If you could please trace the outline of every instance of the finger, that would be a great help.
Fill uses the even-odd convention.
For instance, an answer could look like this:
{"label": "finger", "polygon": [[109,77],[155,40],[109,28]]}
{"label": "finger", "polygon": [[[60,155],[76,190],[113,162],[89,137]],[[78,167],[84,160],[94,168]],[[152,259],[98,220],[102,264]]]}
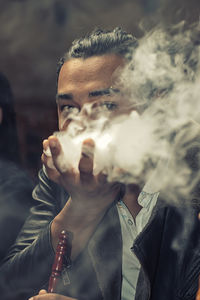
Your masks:
{"label": "finger", "polygon": [[98,183],[102,184],[106,184],[107,182],[107,175],[101,172],[101,173],[98,174],[96,178],[97,178]]}
{"label": "finger", "polygon": [[111,174],[110,181],[115,182],[123,182],[127,180],[125,179],[129,177],[126,176],[129,176],[128,172],[121,168],[114,166],[116,167],[112,167],[111,172],[112,170]]}
{"label": "finger", "polygon": [[39,291],[39,295],[47,294],[47,291],[44,289],[43,289]]}
{"label": "finger", "polygon": [[47,139],[46,138],[43,142],[43,152],[47,157],[51,157],[51,152],[49,147],[49,143]]}
{"label": "finger", "polygon": [[57,157],[62,151],[61,146],[58,139],[56,139],[58,138],[54,136],[50,136],[48,139],[49,147],[51,151],[52,156]]}
{"label": "finger", "polygon": [[[48,139],[50,151],[51,151],[52,159],[54,165],[56,169],[60,174],[64,174],[66,170],[64,169],[67,169],[63,166],[64,158],[64,153],[63,153],[61,145],[57,137],[53,136],[50,136]],[[67,175],[67,172],[66,173]]]}
{"label": "finger", "polygon": [[64,155],[62,149],[61,145],[57,137],[55,136],[50,136],[48,139],[49,146],[51,153],[52,162],[56,170],[61,174],[65,173],[64,172],[63,165],[62,166],[63,158],[62,156]]}
{"label": "finger", "polygon": [[29,300],[79,300],[74,298],[73,298],[57,294],[53,293],[47,293],[43,294],[39,294],[36,296],[29,298]]}
{"label": "finger", "polygon": [[48,139],[44,139],[46,140],[43,140],[43,149],[46,150],[48,150],[46,149],[50,146],[49,145]]}
{"label": "finger", "polygon": [[[66,166],[65,161],[65,159],[61,144],[56,136],[50,136],[48,139],[49,146],[51,153],[52,157],[47,159],[47,165],[51,168],[53,164],[54,171],[56,171],[56,174],[59,174],[59,180],[60,184],[64,184],[64,186],[66,182],[73,181],[76,179],[74,178],[78,178],[79,174],[71,167]],[[52,159],[52,161],[50,161],[50,159]]]}
{"label": "finger", "polygon": [[93,177],[93,166],[94,148],[95,146],[93,140],[89,139],[88,139],[84,141],[82,147],[82,151],[80,160],[79,165],[80,179],[82,182],[86,182],[90,181]]}
{"label": "finger", "polygon": [[47,156],[43,153],[41,157],[41,160],[44,165],[45,165],[46,169],[56,170],[56,169],[53,162],[52,157],[49,157]]}
{"label": "finger", "polygon": [[46,165],[46,157],[44,153],[42,153],[41,158],[42,163],[45,165]]}
{"label": "finger", "polygon": [[41,160],[43,164],[45,167],[47,175],[51,180],[57,183],[59,183],[60,178],[60,174],[55,167],[53,161],[51,157],[48,157],[43,153],[41,157]]}
{"label": "finger", "polygon": [[89,173],[87,174],[93,173],[93,166],[94,148],[95,146],[93,140],[89,139],[88,139],[83,142],[82,147],[81,158],[79,164],[79,171],[83,173]]}
{"label": "finger", "polygon": [[198,291],[196,296],[196,300],[200,300],[200,275],[199,278]]}

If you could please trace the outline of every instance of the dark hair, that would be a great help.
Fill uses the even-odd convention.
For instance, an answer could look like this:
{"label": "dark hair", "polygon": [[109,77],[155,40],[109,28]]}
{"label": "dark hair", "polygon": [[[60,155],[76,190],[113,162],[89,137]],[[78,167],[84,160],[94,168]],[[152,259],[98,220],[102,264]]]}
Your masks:
{"label": "dark hair", "polygon": [[2,109],[3,115],[3,119],[1,124],[0,125],[0,140],[1,138],[0,147],[0,158],[11,160],[17,162],[19,162],[18,139],[16,126],[16,122],[13,97],[9,82],[5,76],[1,73],[0,74],[0,108]]}
{"label": "dark hair", "polygon": [[57,81],[59,74],[60,70],[65,61],[72,58],[83,58],[85,59],[97,55],[102,55],[111,53],[120,55],[126,58],[126,59],[130,59],[132,55],[133,50],[137,47],[138,43],[136,38],[121,29],[118,27],[111,31],[99,29],[96,29],[89,34],[82,38],[78,39],[73,42],[71,47],[59,61],[57,71]]}

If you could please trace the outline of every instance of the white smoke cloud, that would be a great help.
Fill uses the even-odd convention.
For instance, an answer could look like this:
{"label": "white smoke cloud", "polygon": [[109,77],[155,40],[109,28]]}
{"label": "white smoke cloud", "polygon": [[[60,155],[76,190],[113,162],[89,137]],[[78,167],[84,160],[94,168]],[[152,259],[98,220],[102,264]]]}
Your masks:
{"label": "white smoke cloud", "polygon": [[182,25],[169,32],[158,29],[151,32],[142,39],[133,56],[132,60],[123,71],[117,83],[121,90],[124,99],[120,103],[121,107],[131,108],[132,112],[111,118],[109,112],[101,115],[99,110],[96,119],[88,117],[92,114],[93,107],[89,105],[85,108],[88,114],[73,115],[73,120],[70,124],[66,133],[56,133],[63,148],[63,155],[59,159],[60,169],[65,170],[73,167],[77,170],[81,152],[81,146],[83,141],[88,138],[92,138],[95,143],[94,166],[94,174],[101,172],[105,173],[110,181],[118,181],[126,184],[133,183],[143,185],[147,182],[157,190],[163,189],[167,191],[168,198],[175,200],[187,197],[200,179],[197,171],[194,176],[194,171],[191,167],[191,160],[198,166],[198,151],[200,147],[199,140],[200,127],[199,122],[200,100],[200,79],[199,66],[200,48],[196,38],[200,34],[196,28],[182,32]]}

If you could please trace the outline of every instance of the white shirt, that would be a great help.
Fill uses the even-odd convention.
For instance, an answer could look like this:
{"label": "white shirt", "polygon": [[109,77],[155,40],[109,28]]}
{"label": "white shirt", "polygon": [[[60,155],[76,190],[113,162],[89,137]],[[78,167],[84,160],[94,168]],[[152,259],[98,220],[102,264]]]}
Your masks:
{"label": "white shirt", "polygon": [[134,220],[131,214],[126,206],[122,200],[117,203],[117,207],[121,226],[123,246],[122,263],[122,287],[121,300],[134,300],[135,298],[136,287],[139,273],[141,266],[137,258],[131,249],[135,240],[138,235],[143,229],[147,223],[151,215],[153,209],[156,204],[159,192],[151,193],[146,192],[143,190],[140,194],[138,198],[138,202],[142,207],[142,208]]}

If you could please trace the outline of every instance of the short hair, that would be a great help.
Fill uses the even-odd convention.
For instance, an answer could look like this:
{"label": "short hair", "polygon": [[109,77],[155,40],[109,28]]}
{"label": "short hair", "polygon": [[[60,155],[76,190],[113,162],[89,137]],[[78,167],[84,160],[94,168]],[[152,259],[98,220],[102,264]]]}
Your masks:
{"label": "short hair", "polygon": [[129,60],[131,59],[133,51],[138,45],[137,39],[133,35],[129,34],[117,26],[114,30],[108,30],[96,29],[89,34],[82,38],[74,40],[71,47],[59,61],[57,71],[57,82],[61,68],[66,61],[73,58],[81,58],[85,59],[94,56],[99,55],[110,54],[110,53],[119,55]]}

